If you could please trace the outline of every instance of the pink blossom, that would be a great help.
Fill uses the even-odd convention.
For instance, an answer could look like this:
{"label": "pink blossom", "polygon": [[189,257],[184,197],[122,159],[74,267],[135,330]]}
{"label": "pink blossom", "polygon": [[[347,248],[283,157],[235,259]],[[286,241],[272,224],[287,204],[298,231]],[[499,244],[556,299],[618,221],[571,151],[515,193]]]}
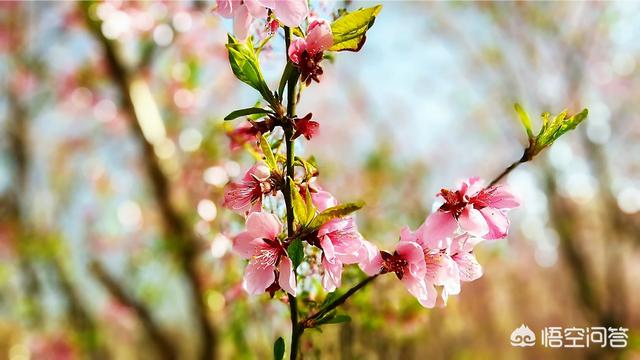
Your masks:
{"label": "pink blossom", "polygon": [[307,16],[309,11],[307,1],[301,0],[216,0],[217,6],[215,10],[217,13],[226,18],[233,18],[234,28],[234,34],[241,40],[246,39],[249,33],[254,19],[266,19],[268,14],[267,9],[271,9],[277,18],[285,25],[291,27],[297,27]]}
{"label": "pink blossom", "polygon": [[233,130],[227,132],[227,136],[229,137],[231,150],[234,151],[238,149],[246,143],[256,140],[256,136],[261,132],[249,122],[245,122]]}
{"label": "pink blossom", "polygon": [[428,217],[422,229],[429,236],[423,236],[437,241],[453,236],[459,225],[462,231],[474,236],[481,237],[489,240],[505,238],[508,233],[509,221],[507,215],[508,210],[519,206],[519,202],[511,192],[504,186],[492,186],[485,188],[479,178],[475,177],[462,182],[458,190],[452,191],[443,188],[438,195],[444,202],[438,209]]}
{"label": "pink blossom", "polygon": [[254,212],[249,215],[246,222],[246,230],[237,235],[234,241],[233,249],[241,256],[250,260],[243,279],[243,287],[249,294],[260,294],[275,285],[292,295],[296,296],[296,281],[291,260],[287,256],[286,251],[278,237],[282,230],[282,224],[275,215],[261,212]]}
{"label": "pink blossom", "polygon": [[395,252],[392,254],[382,251],[377,254],[369,266],[372,268],[379,268],[383,273],[392,272],[400,279],[407,290],[425,307],[433,307],[435,304],[435,299],[436,295],[435,291],[430,291],[426,285],[425,278],[427,270],[423,253],[422,247],[414,241],[401,241],[397,244]]}
{"label": "pink blossom", "polygon": [[235,182],[228,184],[225,190],[223,205],[228,208],[241,214],[246,215],[253,212],[260,211],[262,204],[262,195],[272,191],[274,187],[270,180],[271,178],[269,168],[263,164],[257,164],[250,168],[240,182]]}
{"label": "pink blossom", "polygon": [[[368,250],[372,247],[362,236],[358,231],[357,226],[353,217],[347,217],[334,219],[322,225],[317,232],[315,245],[322,249],[322,265],[324,270],[323,281],[323,287],[328,291],[333,291],[341,285],[341,281],[342,269],[344,264],[354,264],[358,263],[362,268],[371,262],[372,256]],[[329,193],[320,189],[319,191],[311,193],[312,202],[320,212],[329,208],[337,205],[336,199]]]}
{"label": "pink blossom", "polygon": [[297,38],[292,41],[289,47],[288,52],[291,61],[298,66],[301,76],[301,81],[309,85],[312,80],[319,82],[319,77],[323,72],[322,68],[319,64],[323,57],[323,52],[329,49],[333,44],[333,37],[330,25],[326,20],[319,18],[312,18],[307,33],[306,38]]}
{"label": "pink blossom", "polygon": [[424,225],[415,232],[410,231],[406,226],[401,232],[401,242],[414,242],[420,245],[423,251],[426,266],[425,281],[429,294],[428,308],[434,306],[436,301],[437,287],[442,287],[441,296],[445,305],[449,295],[459,294],[461,289],[460,281],[473,281],[482,276],[482,269],[473,254],[473,247],[483,239],[473,238],[466,234],[459,235],[452,238],[447,238],[436,242],[433,238],[424,238],[424,234],[430,235],[422,231]]}

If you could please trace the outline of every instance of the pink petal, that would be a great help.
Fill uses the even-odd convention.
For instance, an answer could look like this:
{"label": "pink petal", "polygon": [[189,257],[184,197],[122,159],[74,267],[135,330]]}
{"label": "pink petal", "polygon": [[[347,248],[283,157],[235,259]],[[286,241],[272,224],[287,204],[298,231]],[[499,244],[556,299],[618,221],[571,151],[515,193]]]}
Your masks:
{"label": "pink petal", "polygon": [[255,238],[276,239],[282,230],[282,225],[277,217],[273,214],[262,212],[253,212],[247,217],[246,226],[248,233]]}
{"label": "pink petal", "polygon": [[481,190],[484,188],[484,181],[482,180],[478,177],[471,177],[466,181],[464,194],[469,195],[467,196],[472,196],[476,194]]}
{"label": "pink petal", "polygon": [[228,0],[216,0],[216,7],[215,11],[220,15],[226,18],[231,18],[233,14],[233,6],[232,1]]}
{"label": "pink petal", "polygon": [[396,250],[401,257],[408,262],[408,267],[412,275],[416,277],[425,277],[426,268],[423,249],[418,244],[411,242],[399,242],[397,246]]}
{"label": "pink petal", "polygon": [[488,233],[489,228],[486,221],[481,213],[477,210],[469,206],[467,206],[463,211],[458,219],[458,223],[459,223],[462,230],[472,235],[477,236],[482,236]]}
{"label": "pink petal", "polygon": [[260,239],[255,238],[246,231],[245,231],[238,234],[235,238],[233,242],[233,251],[234,251],[244,258],[248,259],[252,257],[255,253],[256,247],[264,242]]}
{"label": "pink petal", "polygon": [[508,232],[509,225],[509,221],[507,215],[503,211],[493,208],[487,207],[479,210],[488,226],[488,233],[483,236],[486,240],[492,240],[501,239],[507,236]]}
{"label": "pink petal", "polygon": [[405,287],[419,302],[423,306],[428,308],[432,308],[435,304],[435,297],[429,291],[424,281],[424,279],[411,276],[412,275],[405,275],[401,281]]}
{"label": "pink petal", "polygon": [[245,40],[247,37],[250,30],[253,18],[249,13],[246,6],[240,6],[234,12],[233,25],[234,29],[234,33],[239,40]]}
{"label": "pink petal", "polygon": [[302,22],[307,16],[309,12],[307,0],[290,0],[286,1],[282,0],[280,1],[276,1],[273,10],[277,18],[285,25],[293,28],[299,26]]}
{"label": "pink petal", "polygon": [[245,270],[243,281],[243,287],[249,294],[253,294],[255,295],[263,293],[275,280],[274,266],[265,266],[253,260],[251,260]]}
{"label": "pink petal", "polygon": [[461,253],[454,255],[453,259],[457,263],[459,272],[460,280],[465,281],[474,281],[482,276],[482,268],[475,257],[472,253]]}
{"label": "pink petal", "polygon": [[382,266],[382,258],[380,252],[376,246],[371,243],[367,241],[363,240],[362,245],[363,245],[360,250],[360,256],[361,260],[359,264],[360,269],[368,275],[372,276],[380,273]]}
{"label": "pink petal", "polygon": [[[312,202],[315,207],[320,211],[324,211],[328,208],[333,207],[337,205],[337,201],[334,196],[330,193],[326,191],[320,190],[320,191],[311,193]],[[297,38],[294,42],[298,40]]]}
{"label": "pink petal", "polygon": [[258,19],[266,18],[267,16],[267,10],[265,6],[259,1],[255,0],[244,0],[243,2],[244,4],[247,8],[249,13],[255,18],[260,18]]}
{"label": "pink petal", "polygon": [[453,236],[457,228],[457,224],[452,214],[447,212],[440,211],[438,210],[427,217],[425,222],[422,227],[422,234],[419,236],[425,241],[425,245],[430,248],[434,248],[439,247],[439,244],[442,240]]}
{"label": "pink petal", "polygon": [[282,257],[280,261],[279,270],[278,282],[281,288],[290,294],[296,297],[296,277],[294,272],[292,268],[292,264],[291,260],[287,257]]}
{"label": "pink petal", "polygon": [[343,267],[342,263],[338,261],[331,261],[324,257],[322,258],[322,264],[324,271],[322,282],[325,290],[330,292],[341,286],[341,279]]}
{"label": "pink petal", "polygon": [[487,199],[487,203],[492,207],[500,209],[510,209],[518,207],[520,204],[518,200],[511,192],[506,186],[496,186],[494,190],[491,192],[491,196]]}
{"label": "pink petal", "polygon": [[320,241],[320,245],[323,251],[325,257],[332,261],[334,260],[335,256],[333,244],[328,236],[322,236],[321,240]]}
{"label": "pink petal", "polygon": [[315,54],[326,50],[330,48],[333,44],[333,38],[331,28],[329,24],[323,19],[319,19],[312,22],[309,29],[306,39],[306,47],[307,51],[311,54]]}

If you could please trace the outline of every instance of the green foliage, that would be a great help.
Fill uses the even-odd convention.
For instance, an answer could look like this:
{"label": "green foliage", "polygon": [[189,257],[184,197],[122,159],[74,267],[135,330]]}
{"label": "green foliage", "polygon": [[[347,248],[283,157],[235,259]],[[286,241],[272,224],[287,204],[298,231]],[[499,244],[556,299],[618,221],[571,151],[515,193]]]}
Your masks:
{"label": "green foliage", "polygon": [[333,36],[334,44],[329,50],[334,51],[359,51],[362,47],[366,39],[366,32],[373,24],[377,15],[381,12],[382,5],[378,5],[373,7],[357,10],[343,15],[331,24]]}
{"label": "green foliage", "polygon": [[304,250],[302,241],[299,239],[295,239],[297,240],[292,241],[288,247],[287,252],[291,260],[293,265],[293,269],[295,269],[299,266],[302,261],[304,257]]}
{"label": "green foliage", "polygon": [[351,317],[345,314],[338,314],[336,310],[332,310],[322,317],[315,322],[315,326],[318,326],[330,324],[337,324],[351,321]]}
{"label": "green foliage", "polygon": [[274,342],[273,354],[274,356],[274,360],[282,360],[284,356],[285,346],[284,338],[280,337]]}
{"label": "green foliage", "polygon": [[530,159],[546,148],[553,144],[556,140],[569,131],[575,129],[581,122],[585,120],[588,115],[588,109],[584,109],[577,114],[571,115],[565,110],[552,118],[551,114],[546,112],[541,115],[543,123],[538,135],[533,135],[533,133],[530,119],[528,115],[519,104],[515,104],[514,106],[519,118],[527,133],[529,141],[529,146],[525,153],[525,158]]}
{"label": "green foliage", "polygon": [[306,225],[310,219],[308,217],[315,215],[313,214],[307,214],[307,205],[304,199],[303,199],[294,182],[290,177],[290,183],[291,199],[295,218],[300,225]]}
{"label": "green foliage", "polygon": [[269,167],[271,172],[275,172],[278,171],[276,159],[275,158],[270,145],[269,144],[265,136],[261,134],[260,139],[260,146],[263,153],[265,157],[265,161],[268,166]]}
{"label": "green foliage", "polygon": [[247,108],[236,110],[225,116],[224,120],[226,121],[233,120],[237,118],[242,116],[246,116],[256,114],[260,114],[260,115],[269,113],[273,113],[268,110],[257,107],[249,107],[251,108]]}
{"label": "green foliage", "polygon": [[270,104],[274,104],[274,99],[265,81],[261,71],[258,58],[252,43],[252,39],[250,36],[245,43],[238,42],[232,35],[228,34],[228,42],[226,46],[228,51],[230,65],[235,76],[241,81],[249,85],[260,92],[264,99],[268,101]]}
{"label": "green foliage", "polygon": [[329,208],[323,211],[314,218],[308,226],[312,229],[317,229],[324,224],[334,219],[344,217],[360,209],[364,206],[364,202],[359,202],[349,203],[338,205],[334,207]]}

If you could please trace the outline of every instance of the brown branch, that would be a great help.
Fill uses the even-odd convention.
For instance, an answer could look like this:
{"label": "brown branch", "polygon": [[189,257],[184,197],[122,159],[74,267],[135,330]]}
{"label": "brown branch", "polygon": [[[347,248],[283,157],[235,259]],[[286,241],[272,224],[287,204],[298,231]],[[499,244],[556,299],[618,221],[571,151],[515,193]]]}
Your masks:
{"label": "brown branch", "polygon": [[164,359],[177,359],[177,353],[175,348],[169,339],[162,332],[153,319],[150,313],[144,305],[133,297],[127,294],[125,290],[120,285],[104,268],[98,261],[92,261],[90,268],[98,281],[102,284],[112,297],[122,304],[131,309],[136,315],[155,346],[158,353],[159,358]]}
{"label": "brown branch", "polygon": [[162,216],[167,237],[179,241],[174,248],[174,254],[186,279],[192,305],[197,319],[201,345],[200,358],[205,359],[215,358],[217,338],[215,330],[209,321],[204,295],[204,288],[198,279],[196,266],[197,254],[197,238],[190,229],[189,225],[181,216],[179,211],[170,200],[170,187],[169,180],[163,172],[154,152],[153,145],[145,138],[134,108],[132,96],[130,92],[130,74],[116,53],[116,44],[104,36],[100,29],[100,22],[92,19],[88,13],[90,3],[82,3],[81,5],[88,26],[95,38],[99,41],[111,71],[111,76],[121,95],[121,107],[128,115],[131,128],[142,150],[142,154],[146,171]]}

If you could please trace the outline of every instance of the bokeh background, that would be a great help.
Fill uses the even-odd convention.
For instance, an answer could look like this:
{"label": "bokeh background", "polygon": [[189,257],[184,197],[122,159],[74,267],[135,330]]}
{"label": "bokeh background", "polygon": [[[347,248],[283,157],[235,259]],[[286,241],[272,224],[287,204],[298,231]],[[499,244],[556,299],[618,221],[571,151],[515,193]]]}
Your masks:
{"label": "bokeh background", "polygon": [[[640,94],[640,4],[635,2],[566,2],[442,3],[393,1],[385,4],[360,53],[340,53],[325,69],[325,78],[305,91],[298,112],[312,112],[321,125],[320,133],[303,151],[316,156],[321,170],[320,183],[344,201],[363,199],[368,204],[356,217],[363,236],[383,248],[392,248],[403,224],[416,228],[428,214],[436,191],[470,175],[492,178],[521,155],[526,138],[511,106],[519,101],[537,121],[540,112],[591,110],[586,122],[532,162],[516,169],[506,180],[524,204],[512,213],[512,230],[507,240],[482,244],[475,249],[486,274],[450,300],[447,308],[423,309],[392,276],[381,279],[346,303],[352,322],[305,333],[301,347],[306,359],[541,358],[638,358],[640,354]],[[0,2],[0,301],[0,359],[145,359],[175,356],[186,359],[216,355],[224,359],[270,359],[274,339],[289,334],[288,307],[265,296],[247,297],[240,287],[244,261],[230,252],[232,236],[242,228],[243,219],[221,207],[223,186],[251,165],[250,155],[231,151],[226,133],[234,124],[224,124],[221,118],[232,110],[254,104],[257,94],[233,78],[223,47],[230,24],[211,13],[211,2],[109,2],[101,3]],[[629,329],[629,346],[623,350],[516,348],[509,345],[510,332],[523,323],[538,332],[544,327],[624,326]],[[262,54],[264,74],[273,84],[282,68],[281,44]],[[328,17],[340,7],[355,9],[367,3],[313,3],[318,12]],[[354,283],[362,275],[355,267],[345,274],[344,284]]]}

